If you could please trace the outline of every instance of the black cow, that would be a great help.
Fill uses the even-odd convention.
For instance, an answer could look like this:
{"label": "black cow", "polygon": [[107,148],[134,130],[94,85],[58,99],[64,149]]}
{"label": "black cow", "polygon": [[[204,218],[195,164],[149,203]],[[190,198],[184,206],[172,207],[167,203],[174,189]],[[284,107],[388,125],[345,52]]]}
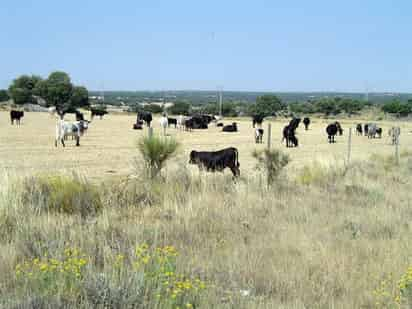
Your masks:
{"label": "black cow", "polygon": [[235,147],[231,147],[218,151],[209,152],[203,151],[200,152],[196,151],[191,151],[189,163],[197,165],[200,169],[204,169],[207,171],[213,172],[217,171],[221,172],[228,167],[232,172],[234,177],[240,176],[240,171],[239,167],[240,165],[238,159],[238,151]]}
{"label": "black cow", "polygon": [[254,129],[256,124],[260,126],[262,125],[264,118],[264,116],[262,115],[253,115],[252,121],[253,125],[253,127]]}
{"label": "black cow", "polygon": [[255,142],[258,143],[263,143],[263,139],[264,129],[260,128],[256,128],[255,133]]}
{"label": "black cow", "polygon": [[215,121],[215,117],[214,116],[206,115],[200,115],[200,116],[203,120],[205,122],[208,124],[210,124],[214,119]]}
{"label": "black cow", "polygon": [[382,136],[382,131],[383,133],[382,128],[377,127],[379,128],[376,129],[376,133],[378,136],[378,138],[381,138]]}
{"label": "black cow", "polygon": [[168,122],[168,126],[173,125],[174,125],[175,129],[177,125],[177,119],[175,118],[167,118]]}
{"label": "black cow", "polygon": [[298,127],[301,120],[300,118],[293,118],[289,123],[288,125],[284,127],[283,132],[283,136],[282,141],[283,143],[283,140],[286,140],[286,147],[297,147],[298,145],[298,140],[296,137],[295,132]]}
{"label": "black cow", "polygon": [[184,121],[185,130],[187,131],[190,131],[194,129],[194,122],[193,118],[190,118]]}
{"label": "black cow", "polygon": [[285,141],[286,139],[286,147],[297,147],[298,145],[298,140],[296,137],[295,132],[295,128],[294,128],[289,125],[286,125],[283,130],[283,134],[282,143],[284,139]]}
{"label": "black cow", "polygon": [[335,137],[338,133],[343,131],[341,127],[339,122],[335,122],[333,123],[328,125],[326,129],[326,131],[328,135],[328,139],[329,143],[335,143]]}
{"label": "black cow", "polygon": [[210,116],[206,115],[195,115],[191,118],[192,120],[192,128],[195,129],[208,129],[208,125],[212,119]]}
{"label": "black cow", "polygon": [[219,127],[223,127],[224,125],[224,124],[220,122],[221,123],[217,123],[216,126]]}
{"label": "black cow", "polygon": [[24,111],[20,111],[12,110],[10,112],[11,123],[13,126],[15,120],[16,122],[17,123],[15,124],[20,125],[21,118],[24,117]]}
{"label": "black cow", "polygon": [[75,113],[76,117],[76,121],[84,121],[84,114],[76,110]]}
{"label": "black cow", "polygon": [[225,132],[236,132],[238,131],[237,127],[237,123],[235,122],[230,125],[227,125],[222,128],[222,131]]}
{"label": "black cow", "polygon": [[153,121],[152,114],[150,112],[140,111],[142,112],[138,112],[137,117],[137,123],[140,119],[140,121],[144,121],[149,128],[151,125],[152,119]]}
{"label": "black cow", "polygon": [[364,127],[364,136],[368,136],[369,124],[365,124]]}
{"label": "black cow", "polygon": [[103,120],[103,116],[109,113],[105,110],[101,109],[96,109],[92,108],[91,111],[91,119],[95,118],[93,117],[95,116],[99,116],[101,120],[102,118]]}
{"label": "black cow", "polygon": [[310,118],[306,117],[303,119],[303,123],[305,127],[305,130],[308,130],[309,128],[310,123],[310,121],[311,123]]}
{"label": "black cow", "polygon": [[359,135],[363,135],[362,123],[361,125],[360,123],[356,125],[356,134]]}

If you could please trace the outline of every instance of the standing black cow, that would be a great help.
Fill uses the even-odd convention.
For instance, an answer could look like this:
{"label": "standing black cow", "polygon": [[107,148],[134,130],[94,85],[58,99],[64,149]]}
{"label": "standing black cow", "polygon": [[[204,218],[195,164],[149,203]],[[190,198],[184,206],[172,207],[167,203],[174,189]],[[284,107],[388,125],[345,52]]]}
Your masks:
{"label": "standing black cow", "polygon": [[263,122],[264,118],[264,116],[262,115],[253,115],[252,121],[253,125],[253,128],[255,128],[255,125],[261,126]]}
{"label": "standing black cow", "polygon": [[168,122],[168,126],[170,127],[170,125],[174,125],[175,129],[177,125],[177,119],[175,118],[167,118]]}
{"label": "standing black cow", "polygon": [[227,125],[222,128],[222,131],[225,132],[236,132],[238,131],[237,127],[237,123],[235,122],[230,125]]}
{"label": "standing black cow", "polygon": [[335,137],[338,133],[339,132],[343,132],[343,131],[339,122],[335,122],[333,123],[328,125],[326,129],[326,131],[328,135],[328,139],[329,143],[335,143]]}
{"label": "standing black cow", "polygon": [[109,113],[106,110],[100,109],[91,108],[91,119],[95,118],[93,117],[95,116],[99,116],[101,120],[102,118],[103,120],[103,116]]}
{"label": "standing black cow", "polygon": [[203,151],[200,152],[196,151],[191,151],[189,163],[197,165],[200,169],[204,169],[207,171],[213,172],[217,171],[221,172],[228,167],[232,172],[234,177],[240,176],[240,171],[239,167],[240,165],[238,159],[238,151],[235,147],[231,147],[218,151],[209,152]]}
{"label": "standing black cow", "polygon": [[356,134],[359,135],[363,135],[362,123],[361,125],[360,123],[356,125]]}
{"label": "standing black cow", "polygon": [[256,128],[255,131],[255,142],[258,143],[263,143],[263,139],[264,129],[260,128]]}
{"label": "standing black cow", "polygon": [[11,123],[13,126],[15,120],[16,122],[17,123],[15,124],[20,125],[21,118],[24,117],[24,111],[20,111],[12,110],[10,112]]}
{"label": "standing black cow", "polygon": [[190,119],[186,119],[184,122],[184,126],[186,131],[192,131],[194,128],[194,122],[193,118],[188,118]]}
{"label": "standing black cow", "polygon": [[150,112],[140,111],[142,112],[138,112],[137,117],[137,122],[140,121],[144,121],[149,128],[151,125],[152,119],[153,121],[152,114]]}
{"label": "standing black cow", "polygon": [[368,136],[369,124],[365,124],[364,127],[364,136]]}
{"label": "standing black cow", "polygon": [[300,118],[293,118],[288,125],[284,127],[283,132],[283,136],[282,141],[283,143],[283,140],[286,140],[286,147],[297,147],[298,145],[298,140],[296,137],[295,132],[298,127],[301,120]]}
{"label": "standing black cow", "polygon": [[192,128],[195,129],[208,129],[208,125],[212,120],[212,118],[210,116],[206,115],[195,115],[191,117],[192,123]]}
{"label": "standing black cow", "polygon": [[376,130],[376,132],[378,136],[378,138],[382,138],[382,132],[383,132],[382,128],[378,127]]}
{"label": "standing black cow", "polygon": [[303,119],[303,123],[305,127],[305,130],[308,130],[309,128],[310,123],[310,121],[311,123],[310,118],[306,117]]}
{"label": "standing black cow", "polygon": [[75,112],[76,120],[77,121],[84,121],[84,114],[76,110]]}

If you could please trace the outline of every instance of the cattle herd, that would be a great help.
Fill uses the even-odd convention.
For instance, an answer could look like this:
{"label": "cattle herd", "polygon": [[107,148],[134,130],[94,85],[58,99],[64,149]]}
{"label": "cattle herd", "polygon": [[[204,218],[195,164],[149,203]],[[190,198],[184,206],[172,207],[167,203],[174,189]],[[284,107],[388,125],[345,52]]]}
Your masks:
{"label": "cattle herd", "polygon": [[[191,151],[189,163],[197,165],[200,169],[213,172],[218,171],[222,171],[226,168],[230,169],[234,177],[238,177],[240,174],[239,154],[237,149],[233,147],[229,147],[218,151]],[[201,114],[190,116],[185,116],[181,115],[176,118],[169,118],[165,112],[159,120],[160,126],[163,130],[164,135],[166,135],[166,129],[172,126],[176,129],[187,131],[189,132],[195,129],[207,129],[212,122],[216,127],[222,127],[221,132],[238,132],[238,127],[236,122],[225,125],[221,122],[222,118],[218,116]],[[80,146],[80,139],[86,131],[91,121],[86,120],[81,112],[74,110],[76,121],[73,122],[64,120],[64,112],[56,112],[56,108],[53,107],[48,109],[51,115],[57,116],[55,146],[61,143],[64,148],[66,139],[71,136],[76,142],[76,146]],[[302,119],[294,117],[283,129],[282,136],[282,143],[286,140],[286,147],[298,147],[299,143],[296,135],[296,131]],[[356,126],[356,134],[362,136],[366,136],[370,139],[382,137],[382,128],[378,127],[376,123],[367,123],[363,125],[359,122]],[[265,117],[261,115],[254,115],[252,118],[252,126],[254,130],[254,137],[255,143],[263,143],[263,136],[264,132],[262,125]],[[152,113],[143,111],[138,113],[136,121],[133,125],[133,129],[138,130],[142,130],[144,125],[150,127],[153,120]],[[335,143],[335,136],[344,134],[341,124],[337,121],[327,124],[326,131],[329,144]],[[11,124],[20,126],[21,120],[24,116],[24,111],[11,110],[10,113]],[[388,132],[389,137],[391,138],[392,144],[396,144],[400,133],[400,127],[392,127]],[[102,119],[108,111],[91,108],[91,120],[97,115]],[[310,118],[306,117],[302,121],[306,130],[308,130],[311,122]]]}

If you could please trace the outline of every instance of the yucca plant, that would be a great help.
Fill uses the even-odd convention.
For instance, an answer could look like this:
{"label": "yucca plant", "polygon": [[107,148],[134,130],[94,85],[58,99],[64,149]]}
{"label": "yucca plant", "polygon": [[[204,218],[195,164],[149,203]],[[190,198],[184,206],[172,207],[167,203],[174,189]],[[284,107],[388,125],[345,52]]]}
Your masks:
{"label": "yucca plant", "polygon": [[256,150],[252,151],[252,155],[257,161],[256,168],[265,172],[267,177],[267,182],[268,186],[272,184],[278,176],[284,167],[288,164],[290,160],[288,155],[279,150],[275,149],[265,149],[260,151]]}
{"label": "yucca plant", "polygon": [[163,138],[156,136],[152,136],[150,137],[142,137],[138,142],[138,148],[143,158],[145,166],[148,176],[152,179],[159,175],[167,160],[175,155],[179,147],[179,143],[175,139],[171,138]]}

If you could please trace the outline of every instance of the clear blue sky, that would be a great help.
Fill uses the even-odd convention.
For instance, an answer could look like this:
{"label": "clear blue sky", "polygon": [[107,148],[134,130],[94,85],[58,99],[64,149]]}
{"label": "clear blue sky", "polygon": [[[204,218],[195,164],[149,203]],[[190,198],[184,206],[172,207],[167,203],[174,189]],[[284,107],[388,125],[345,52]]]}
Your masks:
{"label": "clear blue sky", "polygon": [[227,90],[292,91],[364,91],[367,84],[371,91],[412,92],[412,0],[384,1],[369,0],[325,1],[258,1],[225,1],[211,0],[205,1],[73,0],[68,1],[48,0],[0,0],[0,88],[7,87],[12,78],[24,73],[33,73],[45,76],[53,70],[64,70],[70,74],[74,82],[85,85],[90,89],[121,90],[205,89],[214,90],[220,85]]}

